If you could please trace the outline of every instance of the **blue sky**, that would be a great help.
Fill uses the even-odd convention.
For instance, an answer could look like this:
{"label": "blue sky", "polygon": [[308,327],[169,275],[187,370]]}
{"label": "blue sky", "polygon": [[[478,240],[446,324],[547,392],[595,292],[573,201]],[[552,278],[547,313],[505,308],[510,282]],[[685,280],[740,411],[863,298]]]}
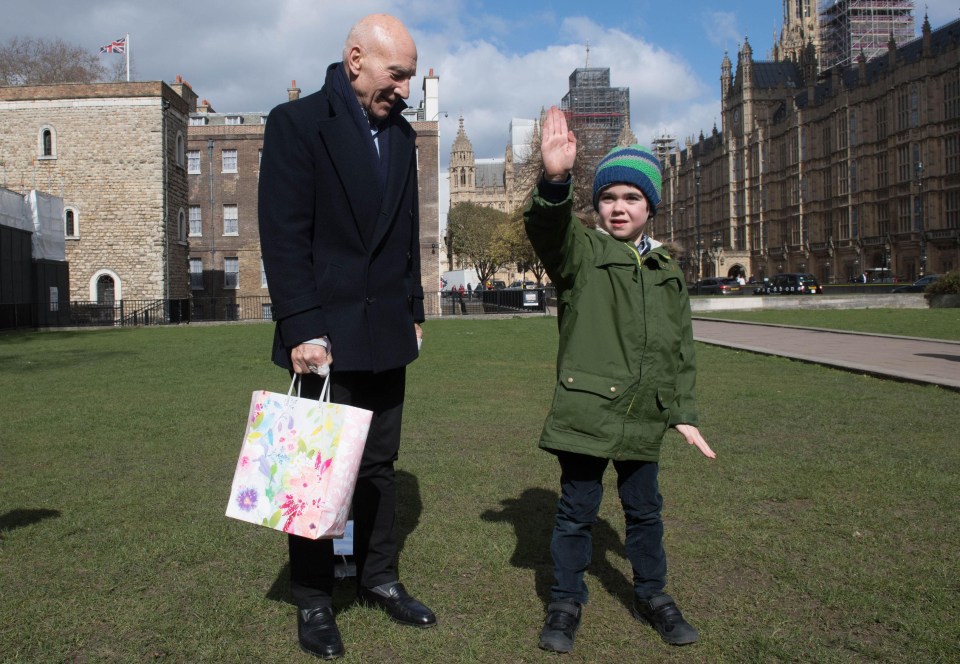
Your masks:
{"label": "blue sky", "polygon": [[[536,118],[541,108],[558,103],[567,90],[569,73],[586,63],[586,45],[590,45],[590,66],[610,67],[613,85],[630,87],[632,127],[641,143],[665,132],[682,140],[719,124],[719,74],[724,51],[734,60],[744,36],[748,36],[757,60],[767,56],[782,22],[782,0],[676,1],[559,0],[547,3],[506,0],[391,0],[384,2],[361,0],[232,0],[229,4],[180,0],[5,0],[0,42],[16,36],[61,38],[97,52],[99,46],[129,32],[136,79],[172,81],[179,73],[220,112],[267,110],[286,99],[286,90],[293,78],[306,94],[321,86],[326,64],[338,59],[347,30],[359,17],[372,12],[392,13],[407,22],[419,47],[419,74],[433,68],[440,78],[441,138],[441,163],[446,165],[460,114],[478,157],[503,157],[511,118]],[[930,0],[926,5],[934,28],[960,16],[958,0]],[[420,100],[419,81],[409,101],[415,106]],[[121,56],[104,55],[104,63],[114,64]],[[920,3],[918,26],[925,6]]]}

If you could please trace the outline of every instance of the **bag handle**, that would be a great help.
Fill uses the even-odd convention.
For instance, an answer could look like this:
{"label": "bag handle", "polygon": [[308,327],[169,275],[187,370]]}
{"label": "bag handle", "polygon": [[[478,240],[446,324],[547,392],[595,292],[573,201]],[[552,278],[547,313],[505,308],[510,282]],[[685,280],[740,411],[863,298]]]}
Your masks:
{"label": "bag handle", "polygon": [[[324,378],[324,382],[318,401],[322,403],[330,403],[330,374],[328,373]],[[301,392],[302,380],[297,380],[302,377],[298,374],[294,373],[287,395],[288,398],[293,396],[294,386],[296,386],[296,397],[301,399]]]}

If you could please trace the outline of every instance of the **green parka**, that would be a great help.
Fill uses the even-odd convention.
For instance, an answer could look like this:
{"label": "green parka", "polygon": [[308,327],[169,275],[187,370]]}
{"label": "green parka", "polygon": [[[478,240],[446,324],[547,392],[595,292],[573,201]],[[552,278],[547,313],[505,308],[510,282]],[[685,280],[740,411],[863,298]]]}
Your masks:
{"label": "green parka", "polygon": [[602,232],[585,228],[572,214],[572,186],[564,202],[550,203],[536,191],[524,214],[526,231],[558,294],[559,346],[557,364],[557,382],[552,406],[544,425],[539,447],[614,459],[658,461],[662,439],[668,427],[683,423],[697,425],[695,393],[696,372],[688,290],[678,264],[658,242],[642,259],[634,247]]}

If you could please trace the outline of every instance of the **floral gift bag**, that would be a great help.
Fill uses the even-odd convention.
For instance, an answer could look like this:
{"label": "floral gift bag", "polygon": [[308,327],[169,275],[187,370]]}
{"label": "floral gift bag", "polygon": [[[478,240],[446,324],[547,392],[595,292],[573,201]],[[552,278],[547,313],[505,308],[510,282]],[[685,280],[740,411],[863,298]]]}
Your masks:
{"label": "floral gift bag", "polygon": [[299,377],[295,376],[287,395],[260,390],[253,392],[244,440],[237,464],[226,516],[312,539],[342,537],[347,522],[359,466],[372,416],[372,411],[329,402],[329,375],[326,380],[319,400],[301,398],[292,394]]}

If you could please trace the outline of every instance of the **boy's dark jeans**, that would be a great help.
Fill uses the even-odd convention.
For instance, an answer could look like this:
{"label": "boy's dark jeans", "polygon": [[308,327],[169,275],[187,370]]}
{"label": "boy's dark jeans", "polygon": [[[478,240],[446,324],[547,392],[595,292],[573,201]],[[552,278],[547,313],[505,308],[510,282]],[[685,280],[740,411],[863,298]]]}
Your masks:
{"label": "boy's dark jeans", "polygon": [[[556,452],[561,468],[561,493],[551,545],[554,566],[555,584],[550,591],[552,600],[568,599],[585,604],[589,596],[583,575],[592,559],[592,525],[596,520],[603,493],[602,478],[609,459],[566,452]],[[658,463],[614,460],[614,465],[618,478],[618,490],[626,521],[626,551],[633,568],[635,596],[644,599],[663,592],[666,580],[666,556],[663,546],[662,499],[658,487]]]}

